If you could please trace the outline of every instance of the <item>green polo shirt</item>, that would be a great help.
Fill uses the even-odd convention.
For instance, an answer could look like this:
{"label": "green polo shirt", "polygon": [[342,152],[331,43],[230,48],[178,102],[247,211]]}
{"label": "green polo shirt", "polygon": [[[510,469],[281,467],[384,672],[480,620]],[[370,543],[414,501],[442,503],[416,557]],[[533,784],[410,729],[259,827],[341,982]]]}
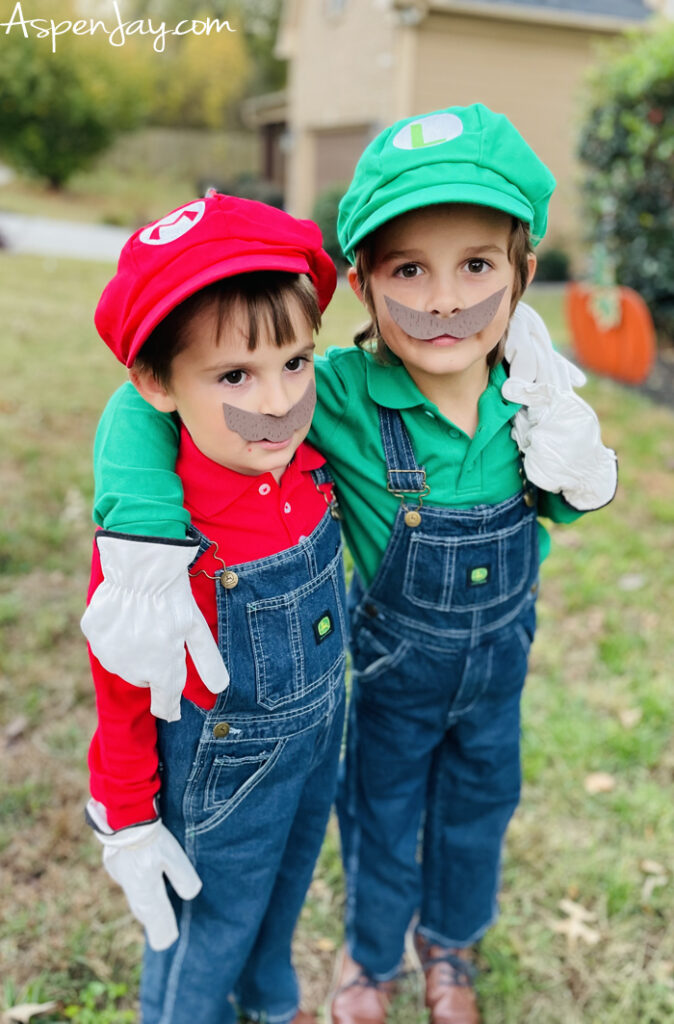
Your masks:
{"label": "green polo shirt", "polygon": [[[419,464],[424,467],[430,491],[424,502],[438,506],[462,508],[503,501],[521,489],[518,450],[510,435],[510,420],[519,407],[500,395],[506,371],[500,366],[491,371],[489,382],[478,404],[479,423],[472,439],[439,412],[438,407],[423,396],[402,364],[382,366],[372,355],[356,348],[333,348],[316,360],[318,402],[308,440],[324,454],[337,485],[345,538],[365,584],[371,582],[384,553],[401,500],[386,490],[386,468],[376,405],[400,410]],[[94,517],[96,523],[117,532],[183,538],[190,517],[182,505],[182,486],[174,471],[179,431],[175,417],[155,411],[128,382],[111,397],[98,427],[94,456],[96,490]],[[559,495],[539,493],[539,515],[569,523],[580,516]],[[547,532],[540,526],[541,558],[547,555],[550,544]]]}
{"label": "green polo shirt", "polygon": [[[316,359],[316,374],[319,399],[308,438],[325,456],[336,483],[343,519],[344,536],[365,584],[371,582],[383,556],[401,500],[386,489],[386,468],[377,405],[399,410],[419,464],[424,467],[430,491],[423,502],[442,507],[466,508],[479,504],[494,504],[507,499],[522,489],[518,448],[511,436],[511,420],[519,407],[503,398],[500,391],[507,374],[501,365],[491,370],[489,382],[478,403],[478,427],[472,438],[450,421],[419,390],[402,363],[383,365],[370,354],[355,347],[329,349],[324,358]],[[539,514],[557,521],[571,522],[581,514],[570,508],[561,496],[539,493]],[[550,547],[549,533],[540,525],[541,559],[547,555]]]}

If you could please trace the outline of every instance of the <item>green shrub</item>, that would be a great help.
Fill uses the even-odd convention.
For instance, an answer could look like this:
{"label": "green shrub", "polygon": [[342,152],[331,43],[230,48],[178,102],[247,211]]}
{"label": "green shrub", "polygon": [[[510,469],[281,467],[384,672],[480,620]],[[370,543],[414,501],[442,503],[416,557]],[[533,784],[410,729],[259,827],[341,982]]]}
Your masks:
{"label": "green shrub", "polygon": [[137,124],[144,111],[144,101],[131,62],[130,53],[120,54],[101,37],[85,40],[63,35],[53,53],[49,41],[14,31],[0,36],[0,152],[3,158],[18,169],[46,180],[52,187],[59,188],[78,170],[87,166],[94,157],[105,150],[117,135]]}
{"label": "green shrub", "polygon": [[590,241],[606,246],[618,283],[630,286],[641,294],[649,306],[661,339],[674,340],[674,107],[674,25],[661,23],[639,34],[630,34],[617,50],[610,51],[595,68],[589,81],[589,104],[580,136],[579,155],[588,170],[583,184]]}
{"label": "green shrub", "polygon": [[570,262],[568,254],[562,249],[550,247],[546,249],[538,255],[536,274],[535,278],[536,282],[564,282],[569,280],[570,274]]}
{"label": "green shrub", "polygon": [[343,184],[330,186],[317,196],[312,212],[312,219],[316,221],[321,230],[323,237],[323,246],[339,269],[346,266],[348,262],[344,259],[337,235],[337,227],[338,205],[348,186]]}

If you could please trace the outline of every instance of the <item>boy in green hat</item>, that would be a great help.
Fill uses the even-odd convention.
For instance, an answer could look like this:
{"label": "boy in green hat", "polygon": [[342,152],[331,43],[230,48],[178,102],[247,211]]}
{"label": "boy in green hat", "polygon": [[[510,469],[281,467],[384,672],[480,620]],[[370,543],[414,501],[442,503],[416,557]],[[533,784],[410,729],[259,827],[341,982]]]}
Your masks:
{"label": "boy in green hat", "polygon": [[[553,351],[541,318],[519,301],[536,268],[532,246],[543,236],[554,178],[507,119],[478,104],[400,121],[377,137],[364,152],[339,211],[340,242],[352,265],[348,279],[372,317],[352,348],[331,350],[315,365],[318,399],[310,439],[325,455],[339,490],[344,532],[356,566],[350,601],[353,682],[346,755],[338,805],[347,883],[346,946],[331,1007],[333,1024],[383,1024],[409,925],[416,914],[415,943],[425,969],[432,1024],[478,1024],[469,949],[495,918],[502,840],[519,798],[519,706],[534,629],[539,562],[550,546],[538,515],[566,523],[612,499],[616,484],[616,455],[602,445],[595,414],[572,390],[583,376]],[[141,533],[174,536],[166,525],[177,521],[173,491],[133,505],[137,522],[130,527],[129,496],[143,493],[143,472],[172,466],[175,453],[170,424],[139,398],[132,416],[113,398],[106,412],[96,506],[107,529]]]}

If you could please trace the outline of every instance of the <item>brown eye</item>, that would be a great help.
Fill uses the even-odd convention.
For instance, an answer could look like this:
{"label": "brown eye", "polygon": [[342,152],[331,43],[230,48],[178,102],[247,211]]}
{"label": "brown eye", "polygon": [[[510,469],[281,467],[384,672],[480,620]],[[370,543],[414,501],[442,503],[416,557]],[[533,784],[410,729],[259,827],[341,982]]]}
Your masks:
{"label": "brown eye", "polygon": [[418,264],[414,263],[409,263],[399,267],[396,271],[396,275],[405,279],[411,279],[417,276],[422,271]]}
{"label": "brown eye", "polygon": [[241,370],[232,370],[224,374],[220,379],[221,382],[225,381],[232,385],[238,385],[242,383],[245,378],[245,371]]}

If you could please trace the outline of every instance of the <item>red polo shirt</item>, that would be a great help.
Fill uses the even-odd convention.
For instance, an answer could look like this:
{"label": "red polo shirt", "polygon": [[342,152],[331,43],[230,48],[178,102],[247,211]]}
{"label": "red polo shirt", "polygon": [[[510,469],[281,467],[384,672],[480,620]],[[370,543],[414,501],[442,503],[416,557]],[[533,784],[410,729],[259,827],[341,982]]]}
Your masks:
{"label": "red polo shirt", "polygon": [[[278,484],[270,473],[247,477],[217,464],[201,453],[183,426],[176,469],[184,487],[184,504],[190,513],[193,525],[217,546],[217,558],[214,545],[197,562],[192,572],[203,570],[211,576],[225,564],[229,566],[259,559],[289,548],[310,534],[323,516],[331,496],[331,484],[316,485],[310,472],[326,462],[321,455],[306,442],[300,446]],[[155,718],[150,714],[150,689],[135,687],[105,670],[90,652],[98,709],[98,725],[89,750],[92,795],[107,807],[109,825],[117,829],[156,817],[154,799],[158,786]],[[192,576],[192,592],[217,641],[217,612],[214,581],[203,574]],[[204,686],[187,654],[187,679],[184,696],[206,710],[215,705],[216,697]],[[89,597],[102,580],[98,550],[94,543]]]}

